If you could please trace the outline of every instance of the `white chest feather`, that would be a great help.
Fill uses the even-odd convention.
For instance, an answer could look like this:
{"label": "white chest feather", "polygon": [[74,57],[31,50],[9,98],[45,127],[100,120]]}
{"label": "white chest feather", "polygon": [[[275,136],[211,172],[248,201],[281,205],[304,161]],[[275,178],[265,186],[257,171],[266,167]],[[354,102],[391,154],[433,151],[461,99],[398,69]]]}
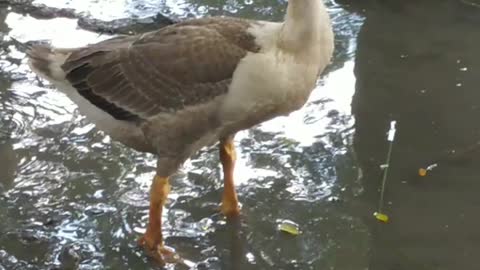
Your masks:
{"label": "white chest feather", "polygon": [[[248,54],[239,64],[234,74],[231,85],[222,110],[222,117],[225,122],[232,122],[245,121],[245,118],[252,118],[260,114],[259,121],[280,115],[284,115],[300,108],[305,103],[314,87],[319,74],[330,61],[331,48],[323,48],[320,41],[306,46],[300,51],[292,52],[279,47],[278,42],[279,36],[282,29],[282,24],[274,23],[264,23],[256,26],[250,30],[262,48],[261,52]],[[256,121],[246,120],[251,123]]]}
{"label": "white chest feather", "polygon": [[297,62],[292,56],[283,54],[279,52],[272,51],[264,54],[252,54],[247,56],[238,67],[234,77],[227,97],[225,103],[226,110],[236,114],[241,113],[245,113],[266,107],[278,107],[278,110],[288,109],[290,101],[293,99],[306,97],[314,87],[318,71],[318,67],[313,65],[307,65]]}

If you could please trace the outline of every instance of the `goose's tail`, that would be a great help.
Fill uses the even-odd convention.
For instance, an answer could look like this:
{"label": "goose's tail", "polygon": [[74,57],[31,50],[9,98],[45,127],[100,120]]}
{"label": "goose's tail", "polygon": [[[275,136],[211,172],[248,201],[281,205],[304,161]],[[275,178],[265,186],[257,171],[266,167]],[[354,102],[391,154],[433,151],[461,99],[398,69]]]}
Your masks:
{"label": "goose's tail", "polygon": [[27,54],[29,60],[28,63],[31,69],[37,74],[41,77],[53,83],[57,82],[61,82],[65,81],[65,73],[62,68],[62,66],[72,51],[68,49],[56,49],[48,44],[38,44],[24,43],[10,37],[19,50]]}

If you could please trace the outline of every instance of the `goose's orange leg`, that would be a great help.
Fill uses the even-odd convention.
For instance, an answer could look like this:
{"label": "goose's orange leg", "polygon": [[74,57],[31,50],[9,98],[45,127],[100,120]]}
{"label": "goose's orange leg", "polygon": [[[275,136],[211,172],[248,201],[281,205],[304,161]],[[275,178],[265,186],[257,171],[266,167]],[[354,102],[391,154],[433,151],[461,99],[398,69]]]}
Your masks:
{"label": "goose's orange leg", "polygon": [[161,225],[162,225],[162,209],[166,202],[170,189],[168,177],[155,176],[150,191],[150,197],[149,220],[146,232],[139,240],[139,244],[144,247],[147,252],[161,263],[172,262],[175,255],[174,252],[169,249],[164,247]]}
{"label": "goose's orange leg", "polygon": [[238,200],[234,184],[234,179],[233,175],[236,158],[236,153],[234,144],[233,140],[233,136],[220,140],[220,159],[222,164],[224,176],[224,189],[222,197],[221,212],[228,217],[238,216],[239,213]]}

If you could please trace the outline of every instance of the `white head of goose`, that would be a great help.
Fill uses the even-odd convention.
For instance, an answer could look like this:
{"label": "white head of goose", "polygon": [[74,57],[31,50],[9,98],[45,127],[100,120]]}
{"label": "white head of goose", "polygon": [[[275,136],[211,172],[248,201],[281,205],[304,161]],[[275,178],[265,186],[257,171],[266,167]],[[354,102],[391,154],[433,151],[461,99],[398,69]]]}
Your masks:
{"label": "white head of goose", "polygon": [[163,245],[161,226],[162,209],[170,189],[169,178],[188,158],[202,147],[220,141],[220,157],[224,173],[224,188],[220,212],[228,216],[238,215],[239,211],[233,176],[235,157],[233,138],[235,133],[281,115],[287,115],[303,106],[315,86],[317,78],[330,61],[333,49],[333,36],[330,19],[322,0],[289,0],[285,21],[278,23],[227,17],[213,17],[189,20],[136,36],[122,36],[75,49],[61,49],[36,45],[27,50],[30,67],[39,75],[48,80],[77,104],[80,112],[113,138],[137,150],[158,154],[158,164],[151,188],[148,229],[138,243],[154,253],[161,262],[169,252]]}

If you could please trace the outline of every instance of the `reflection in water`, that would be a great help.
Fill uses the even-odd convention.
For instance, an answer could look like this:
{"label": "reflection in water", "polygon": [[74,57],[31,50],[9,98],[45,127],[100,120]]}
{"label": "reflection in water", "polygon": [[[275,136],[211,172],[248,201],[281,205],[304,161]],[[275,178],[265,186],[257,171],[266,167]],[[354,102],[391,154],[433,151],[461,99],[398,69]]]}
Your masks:
{"label": "reflection in water", "polygon": [[370,269],[476,269],[478,244],[480,220],[477,215],[479,199],[478,164],[479,152],[465,156],[463,160],[451,160],[444,162],[426,178],[416,176],[417,169],[443,155],[447,151],[460,149],[477,142],[480,138],[479,106],[480,94],[478,90],[479,78],[477,70],[480,66],[478,19],[480,10],[466,6],[460,1],[369,1],[370,5],[353,4],[365,10],[366,20],[359,34],[355,66],[357,80],[353,108],[356,121],[355,148],[360,165],[364,172],[365,200],[373,212],[376,206],[381,173],[378,166],[383,163],[387,148],[385,135],[390,120],[398,120],[397,137],[394,147],[391,170],[386,196],[388,203],[386,211],[392,218],[391,225],[379,225],[369,215],[367,219],[372,229],[373,241]]}
{"label": "reflection in water", "polygon": [[[6,52],[0,51],[0,75],[0,152],[0,192],[3,192],[11,188],[16,175],[17,160],[10,137],[16,128],[16,123],[14,120],[14,111],[8,100],[11,97],[4,91],[10,87],[9,78],[5,78],[4,70],[11,68],[12,64],[7,61],[1,61],[4,59]],[[9,29],[5,21],[8,13],[6,9],[0,8],[0,43],[4,39],[3,35],[8,33]]]}
{"label": "reflection in water", "polygon": [[[175,247],[184,257],[196,262],[199,269],[365,269],[368,249],[368,233],[353,204],[362,188],[357,179],[357,170],[351,147],[353,119],[349,112],[354,82],[352,57],[355,47],[354,37],[362,21],[361,17],[348,14],[333,2],[328,2],[337,36],[337,51],[329,72],[319,84],[305,108],[287,118],[279,118],[238,135],[239,157],[237,174],[239,195],[243,206],[243,215],[239,220],[226,222],[216,211],[222,185],[216,148],[205,149],[188,162],[182,172],[172,179],[173,189],[164,218],[166,244]],[[137,234],[145,228],[148,208],[148,190],[155,165],[154,156],[134,152],[111,140],[76,113],[75,105],[63,95],[47,86],[40,86],[22,61],[23,55],[12,47],[0,69],[7,82],[0,88],[0,103],[7,116],[0,115],[0,126],[12,126],[7,136],[9,151],[14,151],[16,172],[8,190],[0,195],[0,215],[5,221],[0,229],[0,264],[8,269],[15,267],[41,269],[57,268],[100,269],[142,269],[152,266],[135,244]],[[89,12],[94,18],[109,19],[135,15],[148,16],[160,11],[180,17],[226,14],[256,18],[279,20],[287,2],[274,0],[256,1],[116,1],[77,1],[38,0],[34,2]],[[108,37],[77,29],[75,20],[65,19],[39,20],[0,9],[6,16],[6,23],[11,30],[8,34],[21,40],[51,40],[55,46],[77,46]],[[299,224],[302,234],[296,238],[275,231],[277,219],[289,219]],[[170,269],[183,269],[181,265]]]}
{"label": "reflection in water", "polygon": [[9,189],[12,185],[15,178],[16,171],[17,167],[17,159],[11,143],[0,138],[0,162],[1,166],[0,175],[0,191],[3,192]]}

